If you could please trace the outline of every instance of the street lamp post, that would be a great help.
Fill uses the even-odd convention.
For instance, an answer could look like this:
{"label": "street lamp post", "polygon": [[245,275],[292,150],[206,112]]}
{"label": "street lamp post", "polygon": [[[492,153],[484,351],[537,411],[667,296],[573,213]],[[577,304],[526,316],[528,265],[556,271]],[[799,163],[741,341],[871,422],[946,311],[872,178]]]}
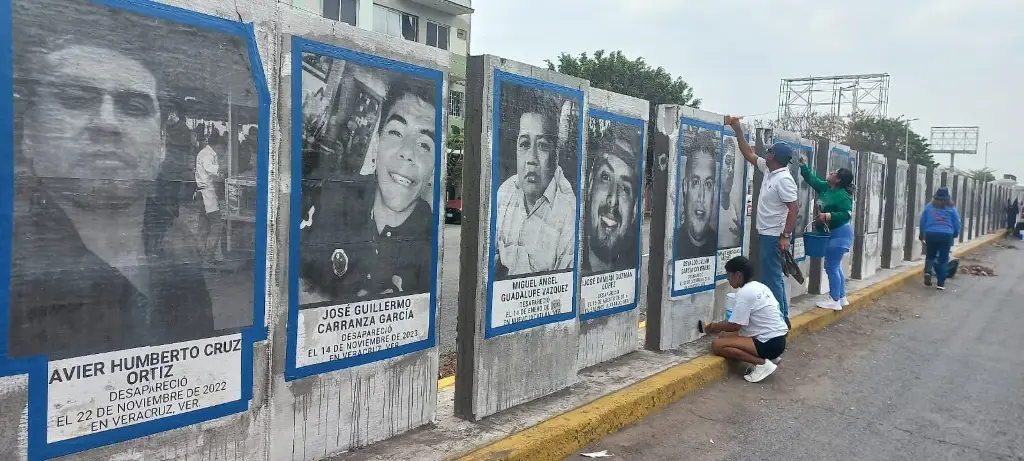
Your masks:
{"label": "street lamp post", "polygon": [[985,163],[984,167],[987,169],[988,168],[987,164],[988,158],[988,147],[992,142],[993,141],[988,141],[986,142],[985,143]]}
{"label": "street lamp post", "polygon": [[909,163],[909,134],[910,122],[919,120],[918,118],[915,118],[906,120],[905,125],[906,130],[905,135],[905,149],[904,154],[905,158]]}

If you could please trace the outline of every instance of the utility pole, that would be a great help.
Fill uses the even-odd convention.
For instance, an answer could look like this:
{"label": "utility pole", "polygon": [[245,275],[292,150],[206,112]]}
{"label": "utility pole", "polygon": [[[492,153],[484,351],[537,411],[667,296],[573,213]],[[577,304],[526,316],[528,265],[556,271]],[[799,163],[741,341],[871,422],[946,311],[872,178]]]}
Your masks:
{"label": "utility pole", "polygon": [[984,167],[987,169],[988,168],[987,164],[988,160],[988,147],[992,142],[993,141],[988,141],[986,142],[985,143],[985,163]]}
{"label": "utility pole", "polygon": [[914,118],[906,120],[905,125],[906,130],[905,137],[905,143],[904,160],[909,161],[909,134],[910,122],[919,120],[918,118]]}

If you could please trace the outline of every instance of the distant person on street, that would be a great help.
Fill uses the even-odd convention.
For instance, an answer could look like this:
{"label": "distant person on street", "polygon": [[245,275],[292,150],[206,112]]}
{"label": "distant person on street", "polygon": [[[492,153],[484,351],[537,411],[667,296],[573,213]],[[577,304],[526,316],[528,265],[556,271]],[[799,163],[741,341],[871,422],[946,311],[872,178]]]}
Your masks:
{"label": "distant person on street", "polygon": [[763,380],[778,368],[775,362],[784,352],[789,328],[779,313],[779,304],[769,288],[761,283],[753,280],[753,266],[746,257],[738,256],[728,261],[725,266],[730,286],[737,289],[732,315],[727,321],[713,323],[703,326],[706,334],[723,333],[712,342],[712,352],[724,358],[738,360],[754,365],[753,369],[743,378],[749,382],[755,383]]}
{"label": "distant person on street", "polygon": [[944,290],[945,281],[948,275],[947,270],[950,254],[950,250],[961,230],[961,221],[959,213],[952,201],[948,188],[943,186],[936,191],[932,202],[925,207],[920,218],[920,233],[919,238],[924,244],[926,248],[926,257],[924,275],[924,284],[930,287],[932,283],[932,274],[936,276],[937,289]]}
{"label": "distant person on street", "polygon": [[741,151],[747,161],[754,165],[764,174],[756,211],[756,225],[759,237],[760,280],[771,290],[779,304],[785,322],[789,326],[788,305],[781,253],[788,251],[793,230],[796,223],[798,211],[798,188],[787,167],[793,155],[792,149],[786,143],[778,142],[768,149],[766,158],[758,157],[744,137],[739,117],[728,116],[725,121],[733,128]]}
{"label": "distant person on street", "polygon": [[829,283],[830,299],[818,302],[817,306],[824,309],[840,310],[849,303],[846,297],[845,278],[842,269],[842,260],[845,254],[850,251],[854,238],[853,227],[850,223],[853,211],[854,175],[850,169],[840,168],[830,173],[823,179],[815,174],[801,158],[800,172],[806,183],[818,193],[819,209],[814,225],[815,231],[830,234],[824,264]]}
{"label": "distant person on street", "polygon": [[1006,210],[1006,226],[1007,232],[1006,237],[1014,236],[1017,216],[1020,211],[1019,199],[1015,199],[1011,203],[1010,199],[1007,199]]}

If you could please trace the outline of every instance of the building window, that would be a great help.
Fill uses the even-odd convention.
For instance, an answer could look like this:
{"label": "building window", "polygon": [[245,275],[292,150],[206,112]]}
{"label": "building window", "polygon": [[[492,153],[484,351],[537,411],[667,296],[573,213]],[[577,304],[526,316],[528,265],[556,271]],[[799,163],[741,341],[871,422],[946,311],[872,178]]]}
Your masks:
{"label": "building window", "polygon": [[323,0],[322,7],[322,16],[326,18],[346,23],[354,26],[356,25],[358,0]]}
{"label": "building window", "polygon": [[432,46],[442,49],[447,50],[449,49],[450,28],[447,26],[427,21],[427,31],[426,44]]}
{"label": "building window", "polygon": [[449,108],[448,115],[454,117],[463,117],[463,105],[464,93],[460,91],[450,90],[449,95]]}
{"label": "building window", "polygon": [[405,13],[378,5],[374,5],[374,31],[398,37],[402,37],[411,41],[417,41],[418,35],[418,17],[410,14]]}

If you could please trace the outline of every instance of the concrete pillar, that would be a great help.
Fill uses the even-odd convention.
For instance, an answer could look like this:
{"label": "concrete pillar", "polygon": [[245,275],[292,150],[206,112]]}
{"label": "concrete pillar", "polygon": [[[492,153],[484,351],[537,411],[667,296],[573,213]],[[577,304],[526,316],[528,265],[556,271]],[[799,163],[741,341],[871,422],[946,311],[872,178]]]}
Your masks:
{"label": "concrete pillar", "polygon": [[[579,331],[577,297],[580,193],[585,142],[583,124],[589,86],[586,81],[495,56],[485,55],[468,58],[466,144],[464,172],[464,215],[469,219],[463,222],[458,330],[458,359],[454,411],[463,418],[476,420],[563,389],[576,381]],[[540,130],[557,140],[551,149],[531,144],[539,166],[517,166],[517,136],[531,131]],[[527,217],[525,201],[533,201],[548,212]]]}
{"label": "concrete pillar", "polygon": [[[654,350],[671,350],[702,336],[697,329],[697,320],[708,321],[714,317],[715,280],[717,244],[707,244],[707,237],[716,240],[714,225],[718,220],[712,215],[710,222],[697,215],[698,199],[705,191],[692,191],[683,186],[686,174],[700,175],[708,163],[707,148],[721,147],[724,116],[677,105],[658,106],[657,126],[655,182],[651,195],[657,197],[652,218],[650,261],[651,273],[645,347]],[[706,207],[713,214],[717,214],[719,206],[713,203]],[[712,152],[711,160],[719,158],[719,152]]]}
{"label": "concrete pillar", "polygon": [[[819,257],[810,257],[807,278],[808,293],[813,294],[824,294],[829,292],[829,283],[823,267],[823,258]],[[820,138],[815,144],[814,157],[813,163],[815,172],[821,177],[826,177],[829,172],[830,152],[830,145],[828,141]],[[817,204],[817,199],[815,196],[813,206],[816,210]],[[812,210],[812,220],[815,215]]]}
{"label": "concrete pillar", "polygon": [[907,217],[908,205],[912,197],[908,192],[908,174],[910,165],[905,161],[894,158],[888,158],[886,169],[888,173],[885,178],[885,200],[883,236],[881,260],[881,267],[891,269],[902,265],[906,241]]}
{"label": "concrete pillar", "polygon": [[861,152],[859,158],[862,166],[858,179],[858,205],[855,209],[856,220],[853,266],[853,279],[866,279],[875,274],[880,266],[881,258],[881,231],[884,227],[884,182],[886,174],[886,161],[884,155],[868,152]]}
{"label": "concrete pillar", "polygon": [[905,226],[904,261],[918,261],[922,259],[923,251],[923,245],[919,239],[920,233],[920,218],[923,208],[928,202],[928,168],[922,165],[912,164],[908,168],[907,209]]}
{"label": "concrete pillar", "polygon": [[[646,308],[646,276],[642,262],[643,247],[641,227],[642,219],[647,126],[650,106],[647,101],[591,87],[586,122],[587,149],[584,158],[583,194],[581,201],[581,219],[583,227],[580,239],[579,326],[579,350],[577,356],[577,368],[582,369],[637,350],[639,313]],[[602,214],[606,220],[619,220],[611,231],[602,222]],[[603,233],[610,233],[614,241],[609,241]],[[611,173],[611,180],[601,179]],[[632,179],[625,183],[622,175]]]}

